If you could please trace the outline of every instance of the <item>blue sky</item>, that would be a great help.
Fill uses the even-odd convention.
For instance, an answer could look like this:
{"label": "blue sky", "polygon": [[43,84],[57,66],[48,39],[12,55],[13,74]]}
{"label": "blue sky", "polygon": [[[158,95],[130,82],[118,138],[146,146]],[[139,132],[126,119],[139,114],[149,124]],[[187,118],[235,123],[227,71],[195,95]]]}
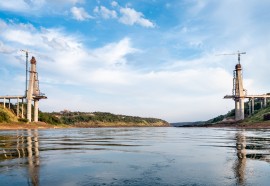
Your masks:
{"label": "blue sky", "polygon": [[45,111],[60,111],[66,109],[74,111],[101,111],[122,114],[161,118],[170,122],[185,121],[206,120],[221,114],[227,113],[234,105],[233,101],[222,99],[224,95],[231,93],[232,85],[232,72],[237,61],[237,56],[215,56],[221,53],[231,53],[240,50],[248,53],[241,58],[244,69],[244,86],[250,94],[262,94],[270,91],[268,74],[270,53],[270,28],[269,24],[270,14],[270,2],[266,0],[218,0],[115,0],[10,0],[0,2],[0,50],[1,64],[0,71],[1,95],[20,95],[24,94],[25,78],[25,56],[19,49],[27,49],[37,58],[41,91],[47,95],[49,99],[40,101],[40,110]]}

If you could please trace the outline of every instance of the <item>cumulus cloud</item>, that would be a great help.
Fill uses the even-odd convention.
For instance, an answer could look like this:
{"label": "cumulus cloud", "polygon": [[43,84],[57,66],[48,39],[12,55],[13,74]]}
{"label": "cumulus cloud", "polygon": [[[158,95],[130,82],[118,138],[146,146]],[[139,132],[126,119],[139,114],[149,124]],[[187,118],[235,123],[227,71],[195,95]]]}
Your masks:
{"label": "cumulus cloud", "polygon": [[94,18],[88,14],[84,9],[85,8],[79,7],[81,8],[77,7],[72,7],[70,11],[71,11],[73,18],[77,20],[82,21],[92,18]]}
{"label": "cumulus cloud", "polygon": [[116,43],[111,43],[101,48],[96,49],[91,52],[92,56],[95,56],[95,58],[100,59],[98,60],[108,64],[124,64],[126,63],[126,59],[123,57],[126,56],[128,54],[130,54],[136,52],[136,49],[135,49],[131,47],[131,43],[129,38],[125,38]]}
{"label": "cumulus cloud", "polygon": [[97,14],[99,14],[103,17],[101,18],[108,19],[113,18],[111,19],[117,18],[117,12],[114,10],[110,10],[103,6],[99,6],[101,7],[95,7],[94,12]]}
{"label": "cumulus cloud", "polygon": [[144,18],[143,14],[141,12],[137,12],[137,11],[131,8],[120,8],[120,11],[122,15],[119,19],[120,22],[127,25],[131,25],[138,24],[144,27],[154,28],[155,27],[154,23],[153,23],[149,20]]}
{"label": "cumulus cloud", "polygon": [[155,26],[155,24],[149,20],[145,18],[144,17],[143,13],[139,12],[134,9],[126,7],[126,8],[119,6],[117,2],[113,1],[111,4],[113,8],[117,9],[115,10],[111,10],[109,9],[104,6],[95,7],[94,12],[95,13],[98,15],[99,15],[104,19],[118,19],[119,22],[124,24],[127,25],[132,25],[137,24],[144,27],[150,28],[154,28]]}

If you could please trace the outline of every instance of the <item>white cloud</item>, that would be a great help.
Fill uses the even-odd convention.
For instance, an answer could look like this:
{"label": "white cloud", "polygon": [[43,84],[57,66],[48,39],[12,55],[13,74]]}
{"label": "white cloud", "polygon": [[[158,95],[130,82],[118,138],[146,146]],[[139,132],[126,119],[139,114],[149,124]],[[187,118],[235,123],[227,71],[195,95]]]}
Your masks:
{"label": "white cloud", "polygon": [[70,9],[70,6],[73,6],[84,2],[84,0],[35,0],[8,0],[4,1],[0,1],[0,10],[10,11],[15,12],[22,12],[25,14],[29,14],[35,16],[39,16],[45,14],[62,14],[64,13],[66,9]]}
{"label": "white cloud", "polygon": [[61,4],[66,3],[75,4],[84,3],[85,0],[56,0],[58,1],[52,0],[44,0],[47,1],[49,3],[57,3]]}
{"label": "white cloud", "polygon": [[15,50],[14,49],[10,47],[5,45],[0,41],[0,53],[2,53],[9,54],[14,52]]}
{"label": "white cloud", "polygon": [[32,34],[28,32],[23,30],[15,30],[11,29],[8,33],[6,31],[3,35],[3,36],[5,39],[10,41],[19,43],[25,45],[32,46],[36,44],[38,42],[35,42],[37,38],[36,39],[35,35],[30,35]]}
{"label": "white cloud", "polygon": [[130,40],[129,38],[125,38],[116,43],[111,43],[101,48],[96,49],[91,52],[92,57],[93,56],[100,61],[107,64],[124,64],[126,63],[126,59],[123,57],[126,56],[128,54],[130,54],[136,52],[136,49],[132,48],[131,45]]}
{"label": "white cloud", "polygon": [[103,6],[99,6],[101,7],[95,7],[94,12],[101,15],[103,17],[101,18],[108,19],[113,18],[111,19],[117,18],[117,12],[114,10],[110,10]]}
{"label": "white cloud", "polygon": [[0,9],[4,10],[13,11],[24,12],[30,9],[29,5],[23,0],[9,0],[7,1],[0,1]]}
{"label": "white cloud", "polygon": [[111,10],[103,6],[99,6],[101,7],[96,6],[93,11],[104,19],[118,19],[119,22],[128,25],[132,25],[137,24],[144,27],[150,28],[154,28],[155,26],[155,24],[149,20],[143,17],[145,16],[140,12],[137,12],[137,11],[131,8],[124,8],[120,6],[119,6],[117,2],[114,1],[111,3],[112,7],[117,8],[117,9],[119,12],[120,17],[119,18],[116,10]]}
{"label": "white cloud", "polygon": [[72,7],[71,10],[70,10],[72,14],[74,19],[81,21],[88,20],[86,19],[94,18],[88,14],[84,9],[85,8],[79,7],[81,8],[76,7]]}
{"label": "white cloud", "polygon": [[111,6],[115,7],[119,5],[118,4],[116,1],[113,1],[111,4]]}
{"label": "white cloud", "polygon": [[127,25],[131,25],[138,24],[144,27],[154,28],[155,27],[154,23],[153,23],[147,19],[145,19],[142,13],[135,10],[131,8],[120,8],[120,12],[122,15],[119,19],[120,22]]}

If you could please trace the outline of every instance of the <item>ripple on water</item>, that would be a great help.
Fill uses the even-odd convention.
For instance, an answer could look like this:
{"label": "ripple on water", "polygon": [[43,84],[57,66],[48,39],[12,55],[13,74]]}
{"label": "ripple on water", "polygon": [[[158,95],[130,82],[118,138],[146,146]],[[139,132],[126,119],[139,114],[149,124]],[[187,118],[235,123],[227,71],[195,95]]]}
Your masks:
{"label": "ripple on water", "polygon": [[0,131],[0,175],[1,185],[24,185],[29,183],[33,185],[138,185],[267,185],[270,180],[269,176],[264,172],[270,172],[270,130],[246,130],[224,129],[190,128],[105,128],[101,129],[79,129],[57,130],[34,130]]}

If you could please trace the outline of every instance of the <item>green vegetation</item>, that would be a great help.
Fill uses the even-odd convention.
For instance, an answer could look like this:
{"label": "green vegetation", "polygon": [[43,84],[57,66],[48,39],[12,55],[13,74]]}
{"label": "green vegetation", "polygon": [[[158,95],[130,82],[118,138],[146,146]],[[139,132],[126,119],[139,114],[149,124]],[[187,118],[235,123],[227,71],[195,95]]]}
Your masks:
{"label": "green vegetation", "polygon": [[269,115],[270,117],[270,105],[266,106],[268,107],[255,111],[255,112],[252,116],[248,117],[244,120],[245,122],[250,123],[261,122],[269,120],[270,119]]}
{"label": "green vegetation", "polygon": [[[244,111],[245,115],[245,119],[241,122],[250,123],[255,123],[262,122],[270,120],[270,105],[268,102],[266,108],[261,108],[261,102],[259,99],[255,99],[254,108],[254,112],[250,117],[249,114],[249,107],[248,102],[245,102],[245,109]],[[211,124],[219,122],[224,120],[225,119],[233,119],[235,114],[235,109],[230,110],[227,114],[218,116],[205,122],[207,124]]]}
{"label": "green vegetation", "polygon": [[17,122],[18,120],[16,116],[14,114],[12,110],[5,108],[1,105],[0,106],[0,123],[4,123]]}
{"label": "green vegetation", "polygon": [[121,115],[117,115],[109,113],[103,112],[95,112],[91,113],[85,112],[77,112],[61,111],[63,112],[44,113],[40,113],[39,118],[40,116],[39,120],[47,123],[56,125],[60,124],[64,124],[73,126],[88,127],[102,127],[125,126],[169,126],[169,124],[165,121],[160,119],[152,118],[145,118],[129,116]]}
{"label": "green vegetation", "polygon": [[40,121],[50,124],[57,125],[62,124],[61,120],[52,114],[50,113],[39,112],[39,121]]}
{"label": "green vegetation", "polygon": [[[103,112],[95,112],[91,113],[85,112],[72,112],[65,110],[66,111],[48,113],[39,111],[39,121],[49,124],[58,126],[85,127],[140,127],[157,126],[155,127],[162,126],[170,126],[169,123],[163,120],[154,118],[143,118],[134,116],[117,115],[109,113]],[[26,123],[29,121],[26,119],[26,114],[24,111],[24,118],[17,118],[16,114],[17,110],[17,105],[10,104],[10,109],[4,108],[0,104],[0,123]],[[24,109],[26,112],[26,106],[24,103]],[[20,111],[21,114],[21,110]]]}
{"label": "green vegetation", "polygon": [[214,123],[222,121],[225,117],[226,118],[227,115],[220,115],[216,117],[205,122],[205,123],[209,124],[207,123]]}

